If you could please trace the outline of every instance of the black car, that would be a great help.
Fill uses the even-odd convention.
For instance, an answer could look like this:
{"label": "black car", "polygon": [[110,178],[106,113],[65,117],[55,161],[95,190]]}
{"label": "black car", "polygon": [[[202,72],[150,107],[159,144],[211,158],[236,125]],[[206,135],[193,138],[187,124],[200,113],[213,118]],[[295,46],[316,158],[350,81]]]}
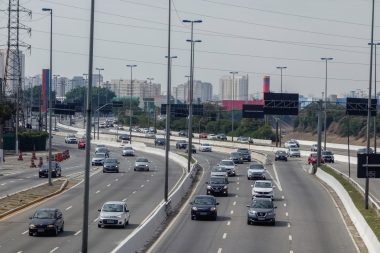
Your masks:
{"label": "black car", "polygon": [[238,147],[237,152],[241,153],[244,161],[246,161],[251,162],[252,158],[251,160],[251,151],[249,149],[245,148],[239,148]]}
{"label": "black car", "polygon": [[156,138],[155,141],[155,145],[162,146],[164,146],[166,144],[166,140],[163,138]]}
{"label": "black car", "polygon": [[210,179],[207,183],[206,181],[207,187],[207,195],[216,195],[220,194],[221,195],[228,196],[228,179],[225,177],[210,177]]}
{"label": "black car", "polygon": [[103,173],[110,172],[114,172],[119,173],[119,168],[118,166],[120,162],[116,159],[112,158],[107,158],[104,160],[103,167]]}
{"label": "black car", "polygon": [[275,220],[276,216],[275,212],[276,206],[274,206],[273,202],[271,199],[261,198],[254,198],[251,204],[246,206],[249,207],[249,208],[247,212],[247,224],[249,225],[254,223],[263,222],[267,222],[271,224],[271,225],[275,225]]}
{"label": "black car", "polygon": [[129,141],[130,140],[130,136],[127,134],[122,134],[119,136],[119,140],[128,140]]}
{"label": "black car", "polygon": [[[61,177],[61,167],[59,163],[55,161],[52,161],[51,164],[51,176],[54,177]],[[46,177],[48,177],[48,163],[43,165],[42,166],[39,170],[39,178]]]}
{"label": "black car", "polygon": [[181,140],[177,141],[176,145],[176,149],[186,149],[187,145],[187,141],[185,140]]}
{"label": "black car", "polygon": [[178,134],[178,136],[187,136],[188,134],[188,132],[184,130],[180,130]]}
{"label": "black car", "polygon": [[322,151],[321,153],[323,160],[324,158],[325,163],[329,162],[330,163],[334,163],[334,154],[330,151]]}
{"label": "black car", "polygon": [[276,150],[275,157],[275,161],[281,160],[286,161],[287,161],[287,153],[285,151],[279,150],[277,152]]}
{"label": "black car", "polygon": [[[192,153],[196,153],[196,149],[194,145],[192,145]],[[186,145],[186,149],[185,152],[188,153],[188,145]]]}
{"label": "black car", "polygon": [[229,159],[233,161],[236,164],[243,164],[243,157],[241,153],[237,152],[233,152],[230,154],[230,158]]}
{"label": "black car", "polygon": [[220,205],[219,204],[214,196],[204,195],[197,195],[191,203],[191,218],[192,220],[197,219],[201,217],[210,218],[210,217],[214,220],[218,219],[217,218],[217,205]]}
{"label": "black car", "polygon": [[225,134],[218,134],[217,137],[218,140],[227,141],[227,138]]}
{"label": "black car", "polygon": [[59,232],[63,232],[64,230],[64,221],[62,213],[59,209],[53,208],[41,208],[43,209],[38,209],[30,218],[31,220],[29,224],[29,234],[30,236],[47,233],[57,236]]}

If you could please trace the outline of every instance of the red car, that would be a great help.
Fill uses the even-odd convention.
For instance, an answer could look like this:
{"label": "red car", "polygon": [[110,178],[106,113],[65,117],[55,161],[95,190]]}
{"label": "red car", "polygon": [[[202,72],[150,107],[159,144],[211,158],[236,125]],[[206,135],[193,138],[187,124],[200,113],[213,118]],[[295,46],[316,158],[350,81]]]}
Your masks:
{"label": "red car", "polygon": [[[310,153],[309,157],[308,158],[308,164],[316,164],[317,162],[318,156],[317,158],[317,153]],[[320,159],[320,163],[325,163],[324,159],[323,158],[322,156]]]}
{"label": "red car", "polygon": [[208,135],[208,133],[200,133],[199,136],[200,139],[207,139]]}
{"label": "red car", "polygon": [[86,144],[86,140],[84,139],[80,139],[78,142],[78,149],[85,149]]}

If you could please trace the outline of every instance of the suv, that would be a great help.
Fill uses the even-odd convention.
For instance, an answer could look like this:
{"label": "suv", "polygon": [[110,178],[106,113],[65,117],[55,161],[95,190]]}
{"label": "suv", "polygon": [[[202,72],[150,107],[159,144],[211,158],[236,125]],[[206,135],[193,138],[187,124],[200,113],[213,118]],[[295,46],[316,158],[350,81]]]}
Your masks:
{"label": "suv", "polygon": [[226,168],[218,166],[214,166],[211,170],[210,176],[213,177],[221,177],[228,178],[228,173]]}
{"label": "suv", "polygon": [[204,152],[212,152],[212,146],[210,144],[206,143],[202,143],[201,145],[200,143],[199,150],[199,151]]}
{"label": "suv", "polygon": [[256,222],[268,222],[272,225],[275,225],[275,210],[277,207],[273,205],[273,201],[270,199],[259,198],[255,198],[254,200],[253,198],[251,205],[247,205],[248,209],[247,216],[247,224],[249,225]]}
{"label": "suv", "polygon": [[322,151],[321,155],[325,162],[329,162],[334,163],[334,154],[330,151]]}
{"label": "suv", "polygon": [[96,153],[94,157],[92,158],[92,162],[91,162],[93,166],[96,165],[103,165],[105,159],[109,157],[107,153]]}
{"label": "suv", "polygon": [[236,164],[243,164],[243,158],[241,153],[237,152],[233,152],[231,153],[230,154],[230,155],[229,159],[231,160]]}
{"label": "suv", "polygon": [[149,163],[150,163],[147,158],[142,157],[138,157],[140,158],[137,158],[135,162],[134,171],[140,170],[149,171]]}
{"label": "suv", "polygon": [[244,161],[252,162],[251,161],[251,153],[249,149],[245,148],[239,148],[238,147],[237,152],[241,153]]}
{"label": "suv", "polygon": [[176,145],[176,149],[186,149],[187,145],[187,141],[185,140],[181,140],[177,141]]}
{"label": "suv", "polygon": [[200,217],[210,217],[214,220],[218,219],[217,218],[217,205],[220,205],[219,204],[214,196],[202,195],[197,195],[191,203],[191,218],[192,220],[196,219]]}
{"label": "suv", "polygon": [[236,172],[235,169],[236,167],[235,163],[231,160],[223,160],[217,165],[220,167],[222,167],[226,169],[228,174],[228,176],[236,176]]}
{"label": "suv", "polygon": [[218,140],[227,141],[227,138],[225,134],[219,134],[216,136]]}
{"label": "suv", "polygon": [[130,214],[126,202],[120,201],[110,201],[103,204],[102,208],[98,210],[100,213],[98,221],[98,226],[99,228],[107,226],[120,226],[125,227],[129,224]]}
{"label": "suv", "polygon": [[300,151],[298,147],[289,147],[287,154],[290,157],[300,157],[301,155],[300,156]]}
{"label": "suv", "polygon": [[114,172],[119,173],[119,168],[118,166],[120,162],[116,159],[112,158],[108,158],[104,160],[103,165],[103,173],[108,172]]}
{"label": "suv", "polygon": [[255,183],[252,189],[252,198],[269,198],[274,199],[274,190],[275,186],[273,186],[272,181],[266,180],[257,180],[259,181],[255,181]]}
{"label": "suv", "polygon": [[69,135],[65,137],[65,143],[72,144],[77,144],[78,140],[77,142],[77,139],[75,135]]}
{"label": "suv", "polygon": [[155,145],[160,146],[164,146],[166,143],[166,139],[164,138],[156,138],[155,141]]}
{"label": "suv", "polygon": [[134,151],[133,147],[129,146],[127,146],[123,148],[122,152],[122,156],[134,156]]}
{"label": "suv", "polygon": [[[55,161],[52,161],[51,164],[51,171],[52,169],[51,176],[54,177],[61,177],[61,167],[59,163]],[[39,178],[46,177],[48,177],[48,163],[43,165],[42,166],[39,170]]]}
{"label": "suv", "polygon": [[248,180],[257,179],[266,180],[265,169],[263,165],[258,163],[254,163],[249,166],[247,170],[247,178]]}
{"label": "suv", "polygon": [[207,195],[214,195],[221,194],[225,196],[228,196],[228,179],[225,177],[211,177],[207,183],[206,181],[207,187]]}

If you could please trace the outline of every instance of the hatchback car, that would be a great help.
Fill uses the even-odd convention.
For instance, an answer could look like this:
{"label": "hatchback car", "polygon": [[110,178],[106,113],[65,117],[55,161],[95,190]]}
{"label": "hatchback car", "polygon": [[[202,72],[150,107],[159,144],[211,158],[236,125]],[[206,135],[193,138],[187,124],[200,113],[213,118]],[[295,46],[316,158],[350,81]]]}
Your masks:
{"label": "hatchback car", "polygon": [[103,167],[103,173],[110,172],[114,172],[119,173],[119,164],[120,162],[116,159],[112,158],[108,158],[104,160]]}
{"label": "hatchback car", "polygon": [[64,230],[64,221],[62,213],[59,209],[55,208],[41,208],[36,211],[30,218],[31,220],[29,224],[29,235],[31,236],[46,233],[52,234],[56,236],[57,236],[59,232],[63,232]]}
{"label": "hatchback car", "polygon": [[[60,177],[62,176],[61,167],[59,163],[54,161],[52,161],[51,164],[51,176],[54,177]],[[43,165],[42,166],[39,170],[39,178],[46,177],[48,177],[48,163]]]}
{"label": "hatchback car", "polygon": [[129,146],[127,146],[123,148],[122,152],[122,156],[134,156],[134,151],[133,147]]}
{"label": "hatchback car", "polygon": [[69,135],[65,137],[65,143],[72,144],[77,144],[78,140],[77,142],[77,139],[75,135]]}
{"label": "hatchback car", "polygon": [[201,217],[208,218],[215,220],[217,219],[217,205],[220,205],[219,204],[214,196],[204,195],[197,195],[191,203],[190,201],[191,207],[191,218],[192,220],[197,219]]}
{"label": "hatchback car", "polygon": [[149,171],[149,163],[150,163],[147,158],[142,157],[138,157],[140,158],[137,158],[135,162],[134,171],[142,170],[145,171]]}
{"label": "hatchback car", "polygon": [[216,137],[218,140],[227,141],[227,136],[224,134],[217,134]]}
{"label": "hatchback car", "polygon": [[91,162],[93,166],[99,165],[103,165],[105,159],[109,157],[108,154],[104,153],[98,153],[93,157]]}
{"label": "hatchback car", "polygon": [[252,198],[269,198],[274,199],[274,190],[275,186],[273,186],[272,181],[266,180],[259,180],[257,181],[256,181],[252,189]]}
{"label": "hatchback car", "polygon": [[243,157],[241,153],[239,152],[234,152],[230,153],[230,155],[229,159],[231,160],[236,164],[243,164]]}
{"label": "hatchback car", "polygon": [[204,152],[212,152],[212,146],[210,144],[206,143],[202,143],[201,145],[200,143],[199,150],[199,151]]}
{"label": "hatchback car", "polygon": [[226,169],[228,174],[228,176],[236,176],[236,171],[235,169],[236,167],[235,163],[231,160],[223,160],[217,165],[220,167],[222,167]]}
{"label": "hatchback car", "polygon": [[300,151],[298,147],[289,147],[288,150],[287,155],[290,157],[299,157],[301,156]]}
{"label": "hatchback car", "polygon": [[164,146],[166,143],[166,139],[164,138],[156,138],[155,141],[155,145],[160,146]]}
{"label": "hatchback car", "polygon": [[121,140],[125,140],[129,141],[130,140],[130,136],[127,134],[122,134],[118,137],[120,141]]}
{"label": "hatchback car", "polygon": [[278,150],[277,152],[276,150],[275,157],[275,161],[279,161],[280,160],[285,161],[289,160],[287,158],[287,152],[286,152],[282,150]]}
{"label": "hatchback car", "polygon": [[117,226],[126,227],[129,223],[130,216],[130,212],[127,206],[126,202],[120,201],[110,201],[103,204],[102,208],[98,210],[100,213],[98,221],[98,226],[99,228],[107,226]]}
{"label": "hatchback car", "polygon": [[254,163],[250,165],[247,170],[247,178],[248,180],[257,179],[265,180],[266,178],[265,168],[264,168],[263,164],[258,163]]}
{"label": "hatchback car", "polygon": [[215,166],[211,168],[210,176],[213,177],[223,177],[228,178],[228,173],[226,168],[224,167],[219,166]]}
{"label": "hatchback car", "polygon": [[270,199],[260,198],[256,198],[254,199],[253,199],[250,205],[247,205],[248,209],[247,216],[247,224],[249,225],[258,222],[267,222],[271,224],[271,225],[275,225],[275,219],[276,215],[275,212],[276,206],[274,206],[273,201]]}
{"label": "hatchback car", "polygon": [[84,139],[80,139],[78,142],[78,149],[85,149],[86,144],[86,140]]}
{"label": "hatchback car", "polygon": [[206,181],[207,187],[207,195],[221,195],[228,196],[228,185],[229,183],[227,178],[225,177],[210,177],[209,181],[207,183]]}

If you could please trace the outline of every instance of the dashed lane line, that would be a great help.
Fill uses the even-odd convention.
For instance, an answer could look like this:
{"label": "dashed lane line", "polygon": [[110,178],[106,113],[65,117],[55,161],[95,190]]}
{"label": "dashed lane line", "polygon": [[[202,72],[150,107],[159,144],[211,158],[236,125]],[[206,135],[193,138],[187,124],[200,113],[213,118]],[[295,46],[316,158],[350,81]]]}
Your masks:
{"label": "dashed lane line", "polygon": [[67,207],[65,210],[67,211],[71,209],[73,207],[71,206]]}
{"label": "dashed lane line", "polygon": [[234,201],[233,204],[234,207],[236,205],[236,201]]}
{"label": "dashed lane line", "polygon": [[107,184],[107,187],[110,187],[111,185],[112,184]]}
{"label": "dashed lane line", "polygon": [[230,226],[231,222],[229,220],[227,223],[227,226]]}
{"label": "dashed lane line", "polygon": [[100,193],[100,190],[98,190],[95,192],[96,194]]}
{"label": "dashed lane line", "polygon": [[93,221],[95,224],[99,219],[99,217],[95,219]]}
{"label": "dashed lane line", "polygon": [[52,253],[59,249],[59,247],[56,247],[49,252],[50,253]]}
{"label": "dashed lane line", "polygon": [[137,191],[133,191],[132,194],[135,194],[136,192]]}
{"label": "dashed lane line", "polygon": [[232,209],[230,212],[231,216],[234,212]]}
{"label": "dashed lane line", "polygon": [[142,188],[145,186],[143,185],[139,186]]}
{"label": "dashed lane line", "polygon": [[222,252],[222,248],[219,248],[217,252],[217,253],[221,253]]}
{"label": "dashed lane line", "polygon": [[78,231],[74,234],[75,236],[81,233],[81,230]]}
{"label": "dashed lane line", "polygon": [[289,241],[292,241],[292,235],[289,235]]}
{"label": "dashed lane line", "polygon": [[227,235],[227,233],[224,233],[222,238],[225,239],[226,239]]}
{"label": "dashed lane line", "polygon": [[22,235],[24,235],[30,231],[28,230],[27,230],[23,232]]}

